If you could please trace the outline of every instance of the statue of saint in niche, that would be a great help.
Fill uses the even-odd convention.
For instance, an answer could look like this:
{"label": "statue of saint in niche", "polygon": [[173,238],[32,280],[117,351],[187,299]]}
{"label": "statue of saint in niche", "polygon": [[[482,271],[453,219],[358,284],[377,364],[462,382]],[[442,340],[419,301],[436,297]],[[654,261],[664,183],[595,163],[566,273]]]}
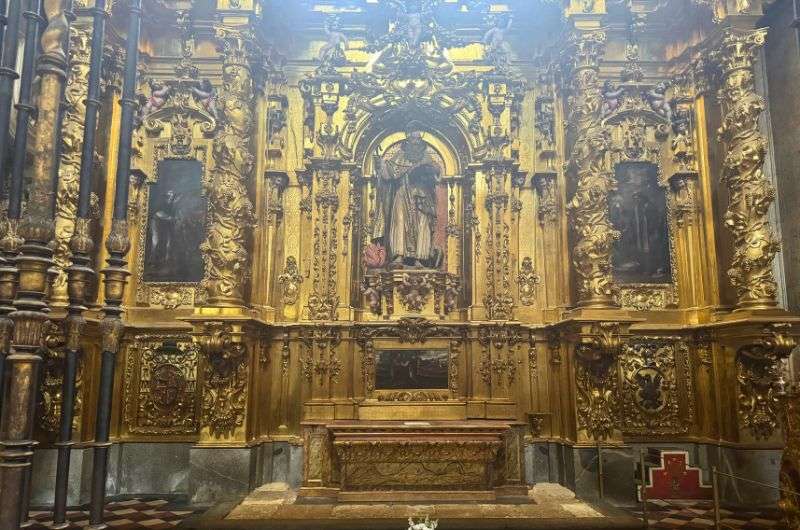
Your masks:
{"label": "statue of saint in niche", "polygon": [[[423,139],[419,129],[410,126],[405,139],[399,144],[399,148],[383,155],[375,154],[374,159],[377,194],[372,233],[372,244],[365,254],[374,253],[382,247],[390,269],[431,269],[441,267],[444,252],[436,245],[437,211],[437,199],[436,186],[440,176],[440,166],[436,161],[437,154]],[[367,256],[368,266],[381,265]]]}

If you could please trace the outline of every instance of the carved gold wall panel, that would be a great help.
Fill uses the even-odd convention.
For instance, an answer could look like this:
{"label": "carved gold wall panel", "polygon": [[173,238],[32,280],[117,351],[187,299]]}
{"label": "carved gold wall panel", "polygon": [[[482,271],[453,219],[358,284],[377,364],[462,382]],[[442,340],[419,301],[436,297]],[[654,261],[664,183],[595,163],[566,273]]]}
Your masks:
{"label": "carved gold wall panel", "polygon": [[200,365],[199,350],[188,335],[141,335],[136,335],[125,350],[124,387],[124,421],[127,431],[132,434],[151,435],[195,435],[199,433],[200,395],[199,375]]}

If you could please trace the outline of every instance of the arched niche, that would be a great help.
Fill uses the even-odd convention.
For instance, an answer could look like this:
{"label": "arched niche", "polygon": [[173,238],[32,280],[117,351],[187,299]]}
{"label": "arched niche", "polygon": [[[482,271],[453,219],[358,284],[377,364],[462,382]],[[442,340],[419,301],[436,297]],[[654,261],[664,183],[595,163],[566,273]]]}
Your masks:
{"label": "arched niche", "polygon": [[[377,319],[414,316],[445,317],[468,305],[462,293],[469,274],[468,254],[464,226],[465,197],[471,197],[472,179],[464,179],[464,168],[469,164],[469,152],[462,134],[453,126],[442,126],[438,121],[419,114],[396,113],[365,130],[366,135],[358,145],[355,162],[361,170],[360,184],[362,233],[357,248],[358,263],[354,263],[355,280],[360,286],[358,295],[353,300],[355,306],[364,309],[365,313]],[[376,156],[391,159],[408,139],[410,127],[421,134],[421,139],[439,171],[433,191],[436,215],[433,231],[433,246],[441,252],[441,260],[421,262],[415,267],[408,263],[392,263],[389,246],[386,241],[371,237],[380,218],[376,213],[382,200],[393,201],[382,193],[396,193],[383,185],[377,175]],[[375,249],[387,253],[379,266],[375,260]],[[412,287],[402,282],[416,282]]]}

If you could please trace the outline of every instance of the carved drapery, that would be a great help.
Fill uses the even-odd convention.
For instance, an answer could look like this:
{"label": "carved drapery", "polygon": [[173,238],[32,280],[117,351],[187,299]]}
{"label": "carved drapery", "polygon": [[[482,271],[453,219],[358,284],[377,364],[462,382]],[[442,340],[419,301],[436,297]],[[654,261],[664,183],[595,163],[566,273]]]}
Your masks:
{"label": "carved drapery", "polygon": [[254,161],[253,147],[250,143],[254,129],[253,101],[254,97],[253,78],[250,63],[256,48],[251,36],[243,30],[218,28],[216,36],[223,56],[222,82],[216,104],[219,124],[213,146],[214,166],[207,191],[209,200],[210,220],[206,238],[200,248],[206,264],[206,278],[204,282],[208,293],[209,305],[232,304],[241,305],[243,301],[243,288],[249,273],[249,254],[246,244],[246,237],[255,220],[252,202],[248,196],[247,183],[252,176]]}
{"label": "carved drapery", "polygon": [[570,156],[568,167],[571,174],[576,180],[576,190],[568,206],[576,238],[573,249],[573,263],[578,279],[578,301],[581,306],[607,307],[613,305],[614,286],[611,271],[611,252],[614,241],[620,237],[610,222],[608,196],[616,188],[613,173],[605,166],[605,157],[609,147],[609,135],[602,123],[603,96],[598,75],[600,61],[605,51],[606,35],[601,30],[574,34],[570,42],[569,59],[571,71],[571,85],[569,125],[574,130],[575,140]]}
{"label": "carved drapery", "polygon": [[734,254],[728,275],[737,293],[738,306],[757,309],[774,307],[776,303],[777,286],[772,267],[775,256],[781,248],[769,218],[769,210],[776,197],[775,189],[764,172],[764,164],[767,152],[767,140],[759,129],[759,118],[766,107],[763,98],[756,92],[754,66],[757,53],[766,40],[766,30],[759,30],[743,32],[728,30],[723,34],[720,44],[712,54],[712,60],[720,70],[721,78],[719,97],[723,113],[719,136],[727,148],[722,175],[722,179],[730,193],[728,208],[725,214],[725,224],[734,235]]}

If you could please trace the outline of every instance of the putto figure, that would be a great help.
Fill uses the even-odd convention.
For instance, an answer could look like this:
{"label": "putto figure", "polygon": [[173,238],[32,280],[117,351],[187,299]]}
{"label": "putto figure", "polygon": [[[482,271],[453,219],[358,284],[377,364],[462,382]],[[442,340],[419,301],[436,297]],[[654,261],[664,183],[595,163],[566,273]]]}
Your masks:
{"label": "putto figure", "polygon": [[389,261],[389,268],[437,268],[441,262],[442,252],[434,246],[434,234],[436,222],[436,204],[435,187],[440,175],[440,170],[433,157],[430,149],[419,129],[411,123],[398,151],[389,159],[376,154],[374,160],[376,171],[376,185],[378,192],[372,241],[385,247]]}

